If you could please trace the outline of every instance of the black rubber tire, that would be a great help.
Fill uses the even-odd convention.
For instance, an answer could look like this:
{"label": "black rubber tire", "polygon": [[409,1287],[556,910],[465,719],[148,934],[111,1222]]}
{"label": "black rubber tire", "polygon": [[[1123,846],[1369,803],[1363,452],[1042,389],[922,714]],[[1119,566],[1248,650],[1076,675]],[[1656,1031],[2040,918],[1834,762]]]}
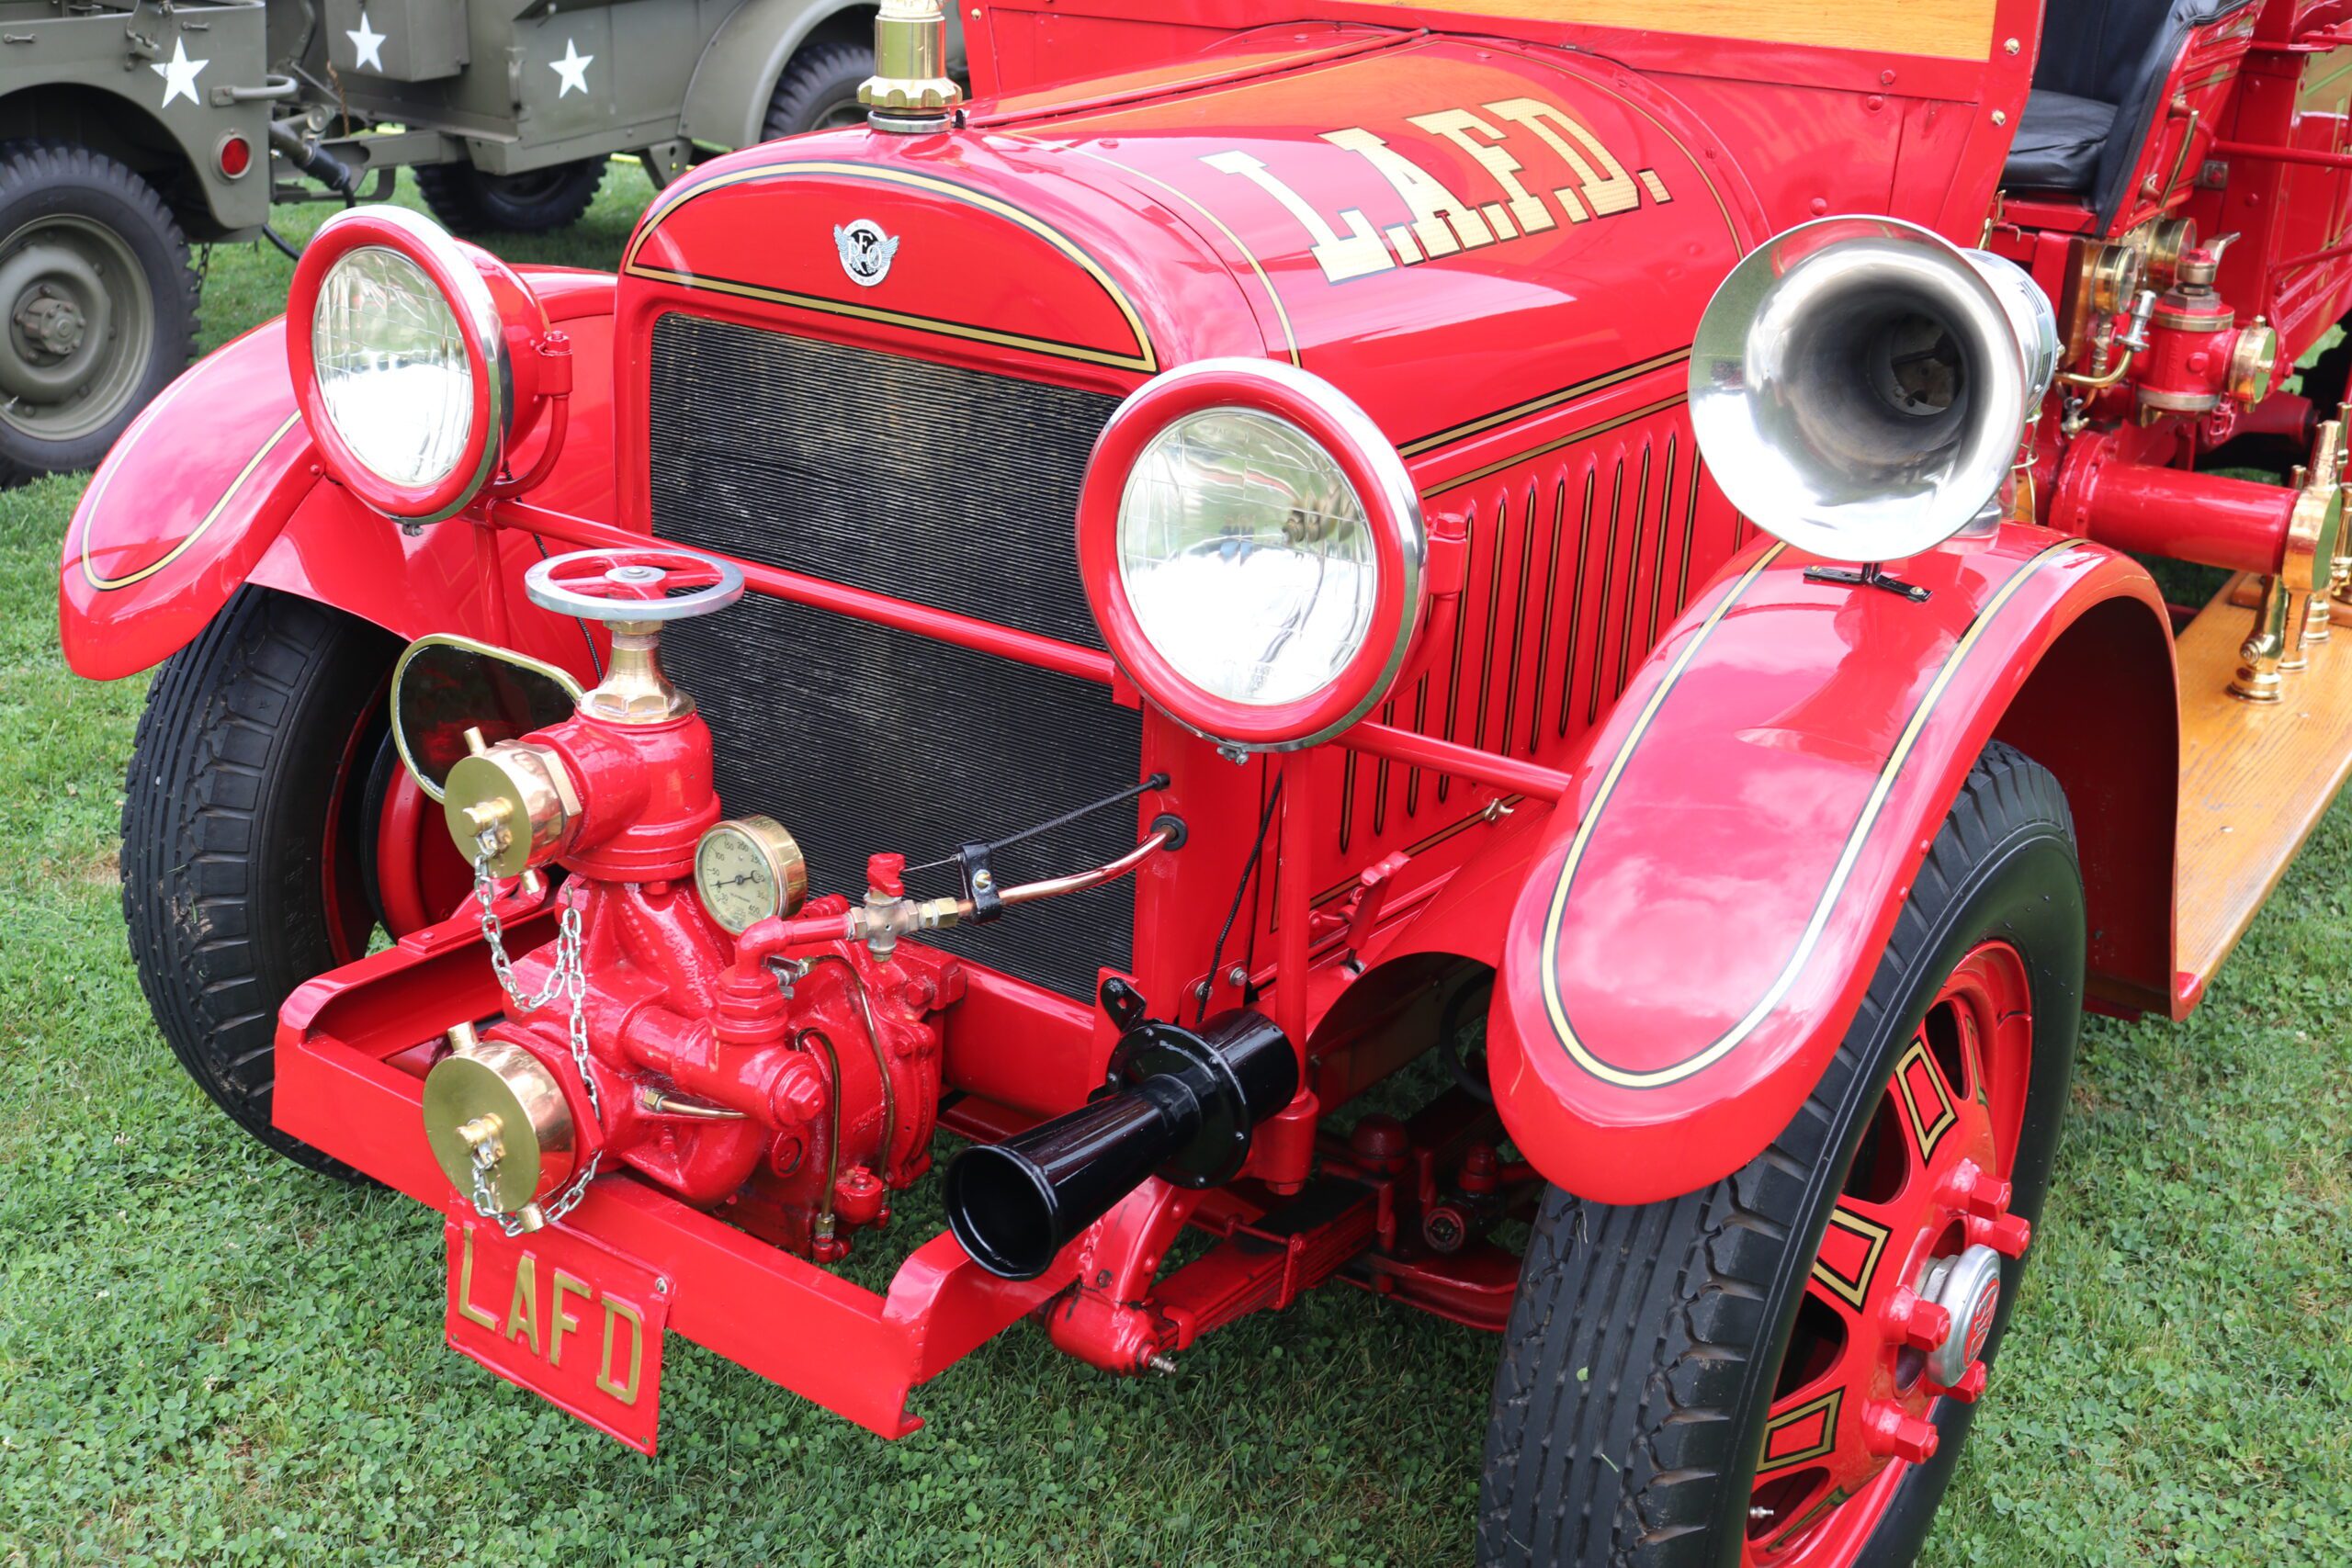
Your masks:
{"label": "black rubber tire", "polygon": [[[228,1114],[263,1143],[313,1170],[348,1170],[270,1125],[277,1010],[295,988],[336,962],[327,899],[327,816],[356,734],[357,770],[379,755],[370,714],[379,714],[399,641],[370,624],[299,597],[247,587],[157,674],[136,732],[122,814],[122,900],[134,961],[156,1025],[187,1071]],[[356,770],[344,791],[339,881],[348,891],[365,887],[358,832],[365,783]],[[362,893],[346,891],[345,946],[363,945],[375,916]]]}
{"label": "black rubber tire", "polygon": [[2324,350],[2312,363],[2299,373],[2299,392],[2312,402],[2317,419],[2323,421],[2335,417],[2340,404],[2345,400],[2348,384],[2352,384],[2352,336],[2347,336]]}
{"label": "black rubber tire", "polygon": [[[1549,1192],[1531,1240],[1494,1389],[1482,1475],[1477,1548],[1481,1564],[1639,1568],[1713,1568],[1737,1563],[1771,1390],[1830,1211],[1901,1052],[1944,978],[1978,941],[2001,935],[2027,960],[2036,1022],[2031,1076],[2015,1171],[2014,1212],[2038,1219],[2064,1114],[2080,1015],[2085,936],[2080,875],[2068,806],[2054,778],[2012,749],[1996,743],[1980,758],[1939,831],[1849,1033],[1807,1104],[1762,1156],[1715,1185],[1668,1201],[1617,1208]],[[1974,1407],[1948,1398],[1938,1404],[1939,1453],[1905,1476],[1860,1562],[1910,1563],[1948,1482]],[[1997,1354],[2022,1265],[2010,1261],[1985,1360]]]}
{"label": "black rubber tire", "polygon": [[488,232],[538,233],[564,228],[577,221],[594,202],[604,180],[608,160],[600,156],[517,175],[493,175],[465,163],[421,165],[414,171],[420,192],[431,211],[453,231],[468,235]]}
{"label": "black rubber tire", "polygon": [[768,141],[821,129],[830,117],[839,113],[844,104],[854,105],[858,87],[875,73],[874,53],[869,46],[838,41],[811,43],[796,53],[780,76],[765,118],[763,136]]}
{"label": "black rubber tire", "polygon": [[85,147],[62,142],[21,141],[0,144],[0,243],[26,224],[48,218],[76,218],[112,232],[136,261],[147,285],[153,320],[144,366],[102,425],[68,439],[43,439],[0,420],[0,484],[13,485],[48,474],[92,468],[141,410],[188,365],[196,350],[198,286],[187,239],[157,191],[129,166]]}

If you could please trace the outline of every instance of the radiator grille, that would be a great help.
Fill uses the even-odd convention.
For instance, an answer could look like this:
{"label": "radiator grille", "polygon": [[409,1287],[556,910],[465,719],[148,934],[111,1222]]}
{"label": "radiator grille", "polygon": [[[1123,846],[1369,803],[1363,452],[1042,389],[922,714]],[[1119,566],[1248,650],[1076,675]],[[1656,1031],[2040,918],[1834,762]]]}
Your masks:
{"label": "radiator grille", "polygon": [[[1077,580],[1069,527],[1087,454],[1116,399],[673,314],[653,333],[650,447],[653,525],[661,536],[1075,642],[1101,646]],[[718,786],[729,812],[766,811],[793,830],[810,858],[814,891],[859,893],[867,852],[892,848],[921,863],[969,840],[989,840],[1136,783],[1139,772],[1140,718],[1095,684],[756,593],[721,615],[676,625],[665,634],[665,663],[699,704],[718,739]],[[1131,966],[1133,886],[1123,883],[939,937],[939,945],[1069,996],[1090,995],[1100,965]],[[998,858],[1000,882],[1017,882],[1111,859],[1135,842],[1135,814],[1122,807],[1013,847]],[[955,890],[950,869],[909,880],[919,894]]]}
{"label": "radiator grille", "polygon": [[1117,398],[673,313],[655,325],[651,372],[653,509],[658,523],[691,522],[703,544],[738,556],[1085,646],[1102,647],[1075,570],[1073,517],[1091,444],[1118,404]]}

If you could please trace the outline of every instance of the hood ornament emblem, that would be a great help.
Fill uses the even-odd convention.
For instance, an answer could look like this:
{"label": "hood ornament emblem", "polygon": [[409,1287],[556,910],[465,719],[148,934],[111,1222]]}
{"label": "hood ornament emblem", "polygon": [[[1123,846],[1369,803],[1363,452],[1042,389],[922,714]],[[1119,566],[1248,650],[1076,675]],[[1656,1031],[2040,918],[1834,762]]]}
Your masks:
{"label": "hood ornament emblem", "polygon": [[868,288],[879,285],[887,276],[900,243],[899,238],[888,236],[875,221],[860,218],[844,226],[835,226],[832,231],[840,259],[846,274],[855,284]]}

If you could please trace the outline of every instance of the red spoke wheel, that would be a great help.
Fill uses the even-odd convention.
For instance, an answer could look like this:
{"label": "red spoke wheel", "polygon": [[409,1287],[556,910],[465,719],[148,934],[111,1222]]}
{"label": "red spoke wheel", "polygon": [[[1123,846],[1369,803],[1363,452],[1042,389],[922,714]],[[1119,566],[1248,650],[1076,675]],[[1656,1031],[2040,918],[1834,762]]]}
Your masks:
{"label": "red spoke wheel", "polygon": [[1743,1561],[1752,1565],[1853,1562],[1906,1470],[1940,1451],[1935,1407],[1945,1397],[1973,1403],[1989,1377],[1980,1358],[1999,1306],[2002,1257],[2022,1257],[2031,1226],[2010,1211],[2018,1125],[2032,1065],[2033,1017],[2025,959],[2007,941],[1988,940],[1971,951],[1949,976],[1902,1053],[1831,1213],[1781,1363],[1758,1467]]}
{"label": "red spoke wheel", "polygon": [[470,885],[465,865],[436,824],[440,814],[406,776],[388,741],[387,683],[400,643],[376,626],[295,596],[247,588],[158,673],[139,728],[124,791],[123,904],[134,960],[157,1025],[185,1068],[220,1107],[266,1144],[314,1168],[341,1168],[270,1125],[277,1011],[298,985],[362,954],[379,924],[396,935],[456,911]]}
{"label": "red spoke wheel", "polygon": [[1532,1237],[1495,1389],[1481,1500],[1480,1560],[1486,1563],[1800,1568],[1909,1562],[1926,1532],[1991,1371],[2052,1167],[2079,1020],[2085,931],[2079,872],[2064,795],[2046,771],[1998,743],[1979,760],[1930,851],[1855,1021],[1808,1103],[1762,1156],[1713,1188],[1657,1204],[1615,1208],[1551,1192]]}

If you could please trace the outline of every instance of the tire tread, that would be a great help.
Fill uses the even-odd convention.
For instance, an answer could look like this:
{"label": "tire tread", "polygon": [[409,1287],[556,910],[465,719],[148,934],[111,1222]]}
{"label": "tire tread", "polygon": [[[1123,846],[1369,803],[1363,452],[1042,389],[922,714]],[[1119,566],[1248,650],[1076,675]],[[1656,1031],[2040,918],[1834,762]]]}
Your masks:
{"label": "tire tread", "polygon": [[[1614,1568],[1710,1568],[1718,1495],[1740,1462],[1734,1403],[1746,1381],[1773,1275],[1796,1228],[1810,1179],[1888,1011],[1901,1005],[1908,961],[1936,937],[1932,922],[2011,831],[2060,828],[2071,840],[2074,820],[2055,778],[2010,747],[1992,743],[1969,775],[1922,865],[1853,1025],[1805,1104],[1762,1155],[1713,1187],[1665,1202],[1621,1207],[1583,1201],[1553,1189],[1535,1224],[1491,1405],[1478,1530],[1481,1563],[1611,1564]],[[1570,1461],[1555,1471],[1550,1456],[1564,1444]]]}
{"label": "tire tread", "polygon": [[274,805],[266,774],[299,753],[323,705],[374,678],[368,671],[390,659],[376,629],[299,597],[247,588],[157,673],[136,728],[122,807],[122,908],[135,966],[156,1025],[183,1067],[227,1113],[260,1140],[310,1168],[348,1175],[348,1168],[277,1131],[269,1122],[279,980],[306,978],[331,961],[322,909],[315,920],[288,919],[280,931],[255,931],[260,900],[289,894],[263,886],[258,852],[269,843]]}

